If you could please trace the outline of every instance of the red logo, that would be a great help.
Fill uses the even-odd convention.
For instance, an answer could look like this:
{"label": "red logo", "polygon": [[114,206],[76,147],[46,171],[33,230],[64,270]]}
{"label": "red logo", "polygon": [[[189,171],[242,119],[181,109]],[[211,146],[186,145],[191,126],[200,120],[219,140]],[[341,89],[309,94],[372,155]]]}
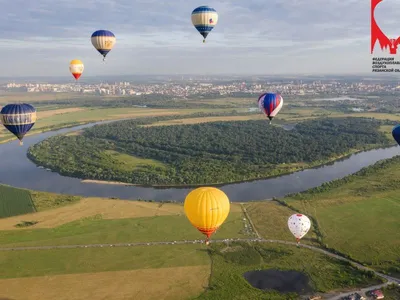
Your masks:
{"label": "red logo", "polygon": [[213,23],[213,19],[211,17],[209,20],[210,25],[211,24]]}
{"label": "red logo", "polygon": [[397,52],[397,47],[400,43],[400,36],[396,39],[389,39],[381,30],[376,22],[374,14],[376,6],[381,2],[384,0],[371,0],[371,54],[373,53],[374,49],[374,47],[377,41],[379,42],[381,50],[387,50],[388,46],[391,54],[396,54]]}

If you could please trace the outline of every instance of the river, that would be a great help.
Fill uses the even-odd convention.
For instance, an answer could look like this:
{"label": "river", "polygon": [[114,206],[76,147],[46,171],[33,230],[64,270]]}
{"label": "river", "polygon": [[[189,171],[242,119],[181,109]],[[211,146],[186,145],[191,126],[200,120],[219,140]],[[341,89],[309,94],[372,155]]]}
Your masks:
{"label": "river", "polygon": [[[97,197],[115,197],[123,199],[142,199],[159,201],[166,200],[182,201],[191,189],[185,188],[158,188],[103,184],[89,183],[83,183],[80,179],[62,176],[56,173],[38,167],[26,157],[27,151],[30,146],[54,135],[71,132],[92,126],[96,124],[107,123],[112,121],[106,121],[52,131],[25,137],[23,146],[19,146],[16,140],[0,145],[1,166],[0,171],[0,183],[6,184],[16,187],[25,188],[34,190],[66,194]],[[325,182],[340,178],[353,173],[380,160],[393,157],[400,154],[400,149],[396,146],[390,148],[373,150],[355,154],[348,158],[322,167],[300,171],[295,173],[274,178],[234,184],[228,184],[220,187],[233,202],[245,202],[253,200],[262,200],[285,196],[287,194],[303,191],[320,185]]]}

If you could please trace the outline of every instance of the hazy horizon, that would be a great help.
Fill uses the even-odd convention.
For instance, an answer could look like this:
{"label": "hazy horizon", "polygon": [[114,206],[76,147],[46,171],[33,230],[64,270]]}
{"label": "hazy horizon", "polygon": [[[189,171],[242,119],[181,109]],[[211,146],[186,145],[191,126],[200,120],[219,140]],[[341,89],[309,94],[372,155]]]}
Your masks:
{"label": "hazy horizon", "polygon": [[[60,1],[38,0],[34,2],[16,0],[3,5],[3,12],[0,25],[3,29],[1,62],[7,77],[70,76],[68,66],[71,59],[81,59],[85,65],[84,77],[126,74],[139,75],[179,75],[188,74],[209,76],[233,73],[245,76],[266,73],[273,75],[335,74],[348,75],[364,73],[379,78],[383,73],[372,74],[371,69],[370,38],[370,1],[357,0],[342,2],[332,0],[324,1],[271,1],[251,0],[244,2],[229,0],[204,3],[192,0],[161,3],[153,0],[139,1],[114,0],[84,1]],[[202,44],[202,38],[192,25],[190,17],[192,10],[201,5],[208,5],[215,8],[219,14],[218,24],[208,37],[206,44]],[[396,19],[400,4],[393,0],[384,0],[378,6],[375,14],[378,24],[389,37],[400,36],[400,22]],[[100,55],[93,47],[90,40],[92,32],[99,29],[108,29],[115,33],[117,42],[104,64]],[[375,55],[384,55],[377,44]]]}

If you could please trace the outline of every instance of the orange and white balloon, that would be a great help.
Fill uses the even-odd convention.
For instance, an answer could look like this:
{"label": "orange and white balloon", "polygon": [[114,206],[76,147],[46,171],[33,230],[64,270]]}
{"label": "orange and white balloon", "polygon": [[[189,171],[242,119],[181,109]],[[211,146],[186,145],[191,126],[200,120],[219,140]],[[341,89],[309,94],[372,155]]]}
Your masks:
{"label": "orange and white balloon", "polygon": [[80,60],[75,59],[70,62],[70,66],[69,67],[70,71],[76,80],[78,80],[82,74],[84,70],[84,65],[82,61]]}

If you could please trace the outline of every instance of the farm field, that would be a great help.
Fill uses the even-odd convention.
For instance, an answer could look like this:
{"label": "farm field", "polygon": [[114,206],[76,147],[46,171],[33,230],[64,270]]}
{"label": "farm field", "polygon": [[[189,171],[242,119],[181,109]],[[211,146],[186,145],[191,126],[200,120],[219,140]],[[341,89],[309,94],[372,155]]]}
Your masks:
{"label": "farm field", "polygon": [[323,241],[329,248],[333,248],[349,255],[353,258],[369,265],[376,269],[390,271],[396,274],[400,274],[399,256],[400,242],[400,224],[397,219],[400,209],[400,199],[398,195],[400,188],[399,181],[400,171],[400,157],[397,156],[360,171],[355,175],[351,175],[342,179],[312,190],[284,199],[288,204],[303,213],[310,215],[318,222],[318,226],[323,236]]}
{"label": "farm field", "polygon": [[[21,221],[19,220],[32,219],[39,222],[28,229],[53,228],[82,219],[101,219],[106,220],[135,218],[165,216],[179,216],[184,215],[183,204],[179,203],[164,203],[124,200],[114,200],[102,198],[81,198],[76,196],[62,195],[42,192],[30,191],[34,202],[37,208],[39,207],[38,212],[34,214],[21,215],[5,218],[0,218],[0,230],[11,230],[16,229],[14,225]],[[231,213],[240,213],[243,211],[238,203],[231,203]]]}
{"label": "farm field", "polygon": [[[183,206],[176,204],[157,204],[128,201],[86,199],[78,203],[50,211],[46,211],[32,215],[21,216],[0,220],[0,244],[7,247],[18,246],[30,246],[84,244],[141,242],[202,239],[202,235],[190,224],[183,212]],[[232,238],[245,238],[246,236],[243,232],[243,215],[238,205],[232,205],[231,213],[223,225],[214,235],[215,239]],[[16,230],[12,227],[22,221],[35,221],[39,223],[21,230]]]}
{"label": "farm field", "polygon": [[265,116],[258,114],[259,115],[237,116],[230,116],[210,117],[192,118],[180,119],[165,121],[161,121],[148,125],[143,125],[143,127],[164,126],[178,125],[195,124],[205,123],[212,122],[231,121],[235,121],[254,120],[265,119]]}
{"label": "farm field", "polygon": [[12,102],[28,103],[55,100],[61,100],[76,99],[92,97],[92,96],[78,94],[66,93],[38,93],[16,92],[6,92],[1,94],[0,95],[0,105],[3,105]]}
{"label": "farm field", "polygon": [[[112,287],[118,288],[118,292],[100,287],[100,291],[107,293],[115,293],[113,299],[123,299],[129,295],[142,295],[141,299],[158,299],[159,295],[165,293],[171,299],[234,299],[232,295],[236,295],[235,299],[265,295],[266,293],[250,287],[242,276],[243,272],[260,268],[276,268],[304,270],[311,279],[311,285],[317,291],[324,291],[346,287],[367,286],[381,281],[338,261],[316,253],[312,253],[308,250],[271,245],[251,245],[244,243],[234,243],[229,246],[219,245],[212,246],[211,258],[213,263],[211,280],[208,284],[210,273],[210,258],[205,245],[181,245],[129,247],[115,247],[32,251],[31,250],[1,253],[0,258],[0,286],[8,286],[2,290],[1,296],[13,298],[29,295],[44,295],[39,299],[50,299],[54,293],[69,290],[70,299],[84,299],[84,295],[96,295],[99,291],[99,284],[110,281]],[[139,283],[151,281],[156,281],[155,288],[149,292],[148,285]],[[269,299],[287,299],[285,296],[272,292]],[[18,284],[27,284],[29,290],[18,288]],[[205,287],[209,284],[211,288],[206,291]],[[86,285],[77,284],[79,280]],[[342,276],[337,276],[339,271]]]}
{"label": "farm field", "polygon": [[[265,201],[263,202],[252,202],[244,204],[246,210],[254,224],[258,233],[265,239],[282,240],[293,242],[296,240],[287,228],[287,221],[290,216],[295,213],[294,211],[287,207],[286,207],[275,201]],[[311,229],[305,238],[300,241],[304,244],[310,244],[317,246],[317,237]]]}
{"label": "farm field", "polygon": [[[30,229],[30,227],[22,231],[13,230],[0,232],[0,245],[7,247],[38,246],[66,245],[112,243],[146,242],[159,241],[186,240],[203,239],[202,235],[192,226],[184,215],[178,216],[159,216],[136,218],[130,218],[115,220],[102,220],[100,216],[80,220],[62,225],[52,229]],[[243,226],[242,213],[231,213],[223,226],[212,236],[216,239],[233,238],[245,238],[246,236],[241,233]],[[28,221],[36,221],[33,216]]]}
{"label": "farm field", "polygon": [[[167,295],[167,299],[233,299],[231,295],[238,295],[237,299],[256,297],[267,294],[249,286],[241,274],[245,272],[260,269],[279,268],[303,271],[311,278],[311,285],[315,291],[324,292],[352,287],[366,286],[378,283],[380,279],[374,278],[334,259],[310,250],[284,245],[246,243],[212,244],[210,254],[204,244],[168,245],[158,245],[151,242],[203,238],[184,216],[182,204],[129,201],[93,198],[76,199],[69,205],[51,209],[51,205],[58,207],[54,195],[37,193],[36,198],[47,204],[41,212],[9,218],[0,219],[0,247],[60,245],[129,242],[150,242],[149,246],[86,248],[44,250],[0,251],[0,283],[1,297],[18,299],[51,299],[56,294],[71,290],[68,299],[82,299],[99,295],[113,295],[113,299],[123,299],[129,295],[143,295],[143,299],[159,299],[160,295]],[[286,240],[294,240],[286,230],[286,217],[291,213],[290,209],[275,202],[245,204],[258,231],[264,238]],[[214,239],[233,238],[253,238],[244,232],[243,215],[239,204],[232,203],[230,217],[213,237]],[[34,226],[20,229],[11,228],[21,220],[38,221]],[[267,299],[286,299],[286,297],[270,291]],[[150,291],[145,283],[151,278],[157,282]],[[106,281],[112,281],[107,289],[102,287]],[[210,280],[210,257],[213,262]],[[18,288],[22,283],[27,289]],[[204,290],[209,283],[211,289]],[[78,282],[86,282],[84,286]]]}
{"label": "farm field", "polygon": [[[70,300],[103,299],[113,299],[117,300],[128,299],[133,296],[144,300],[151,299],[182,300],[196,296],[201,293],[208,282],[210,271],[210,265],[174,267],[119,271],[97,272],[90,273],[57,275],[6,279],[0,279],[1,296],[9,297],[11,299]],[[149,288],[149,282],[151,282],[151,288]],[[23,290],[20,286],[24,286]]]}
{"label": "farm field", "polygon": [[31,213],[36,211],[31,195],[29,191],[15,188],[8,186],[4,186],[0,185],[0,218],[4,218],[16,215]]}

